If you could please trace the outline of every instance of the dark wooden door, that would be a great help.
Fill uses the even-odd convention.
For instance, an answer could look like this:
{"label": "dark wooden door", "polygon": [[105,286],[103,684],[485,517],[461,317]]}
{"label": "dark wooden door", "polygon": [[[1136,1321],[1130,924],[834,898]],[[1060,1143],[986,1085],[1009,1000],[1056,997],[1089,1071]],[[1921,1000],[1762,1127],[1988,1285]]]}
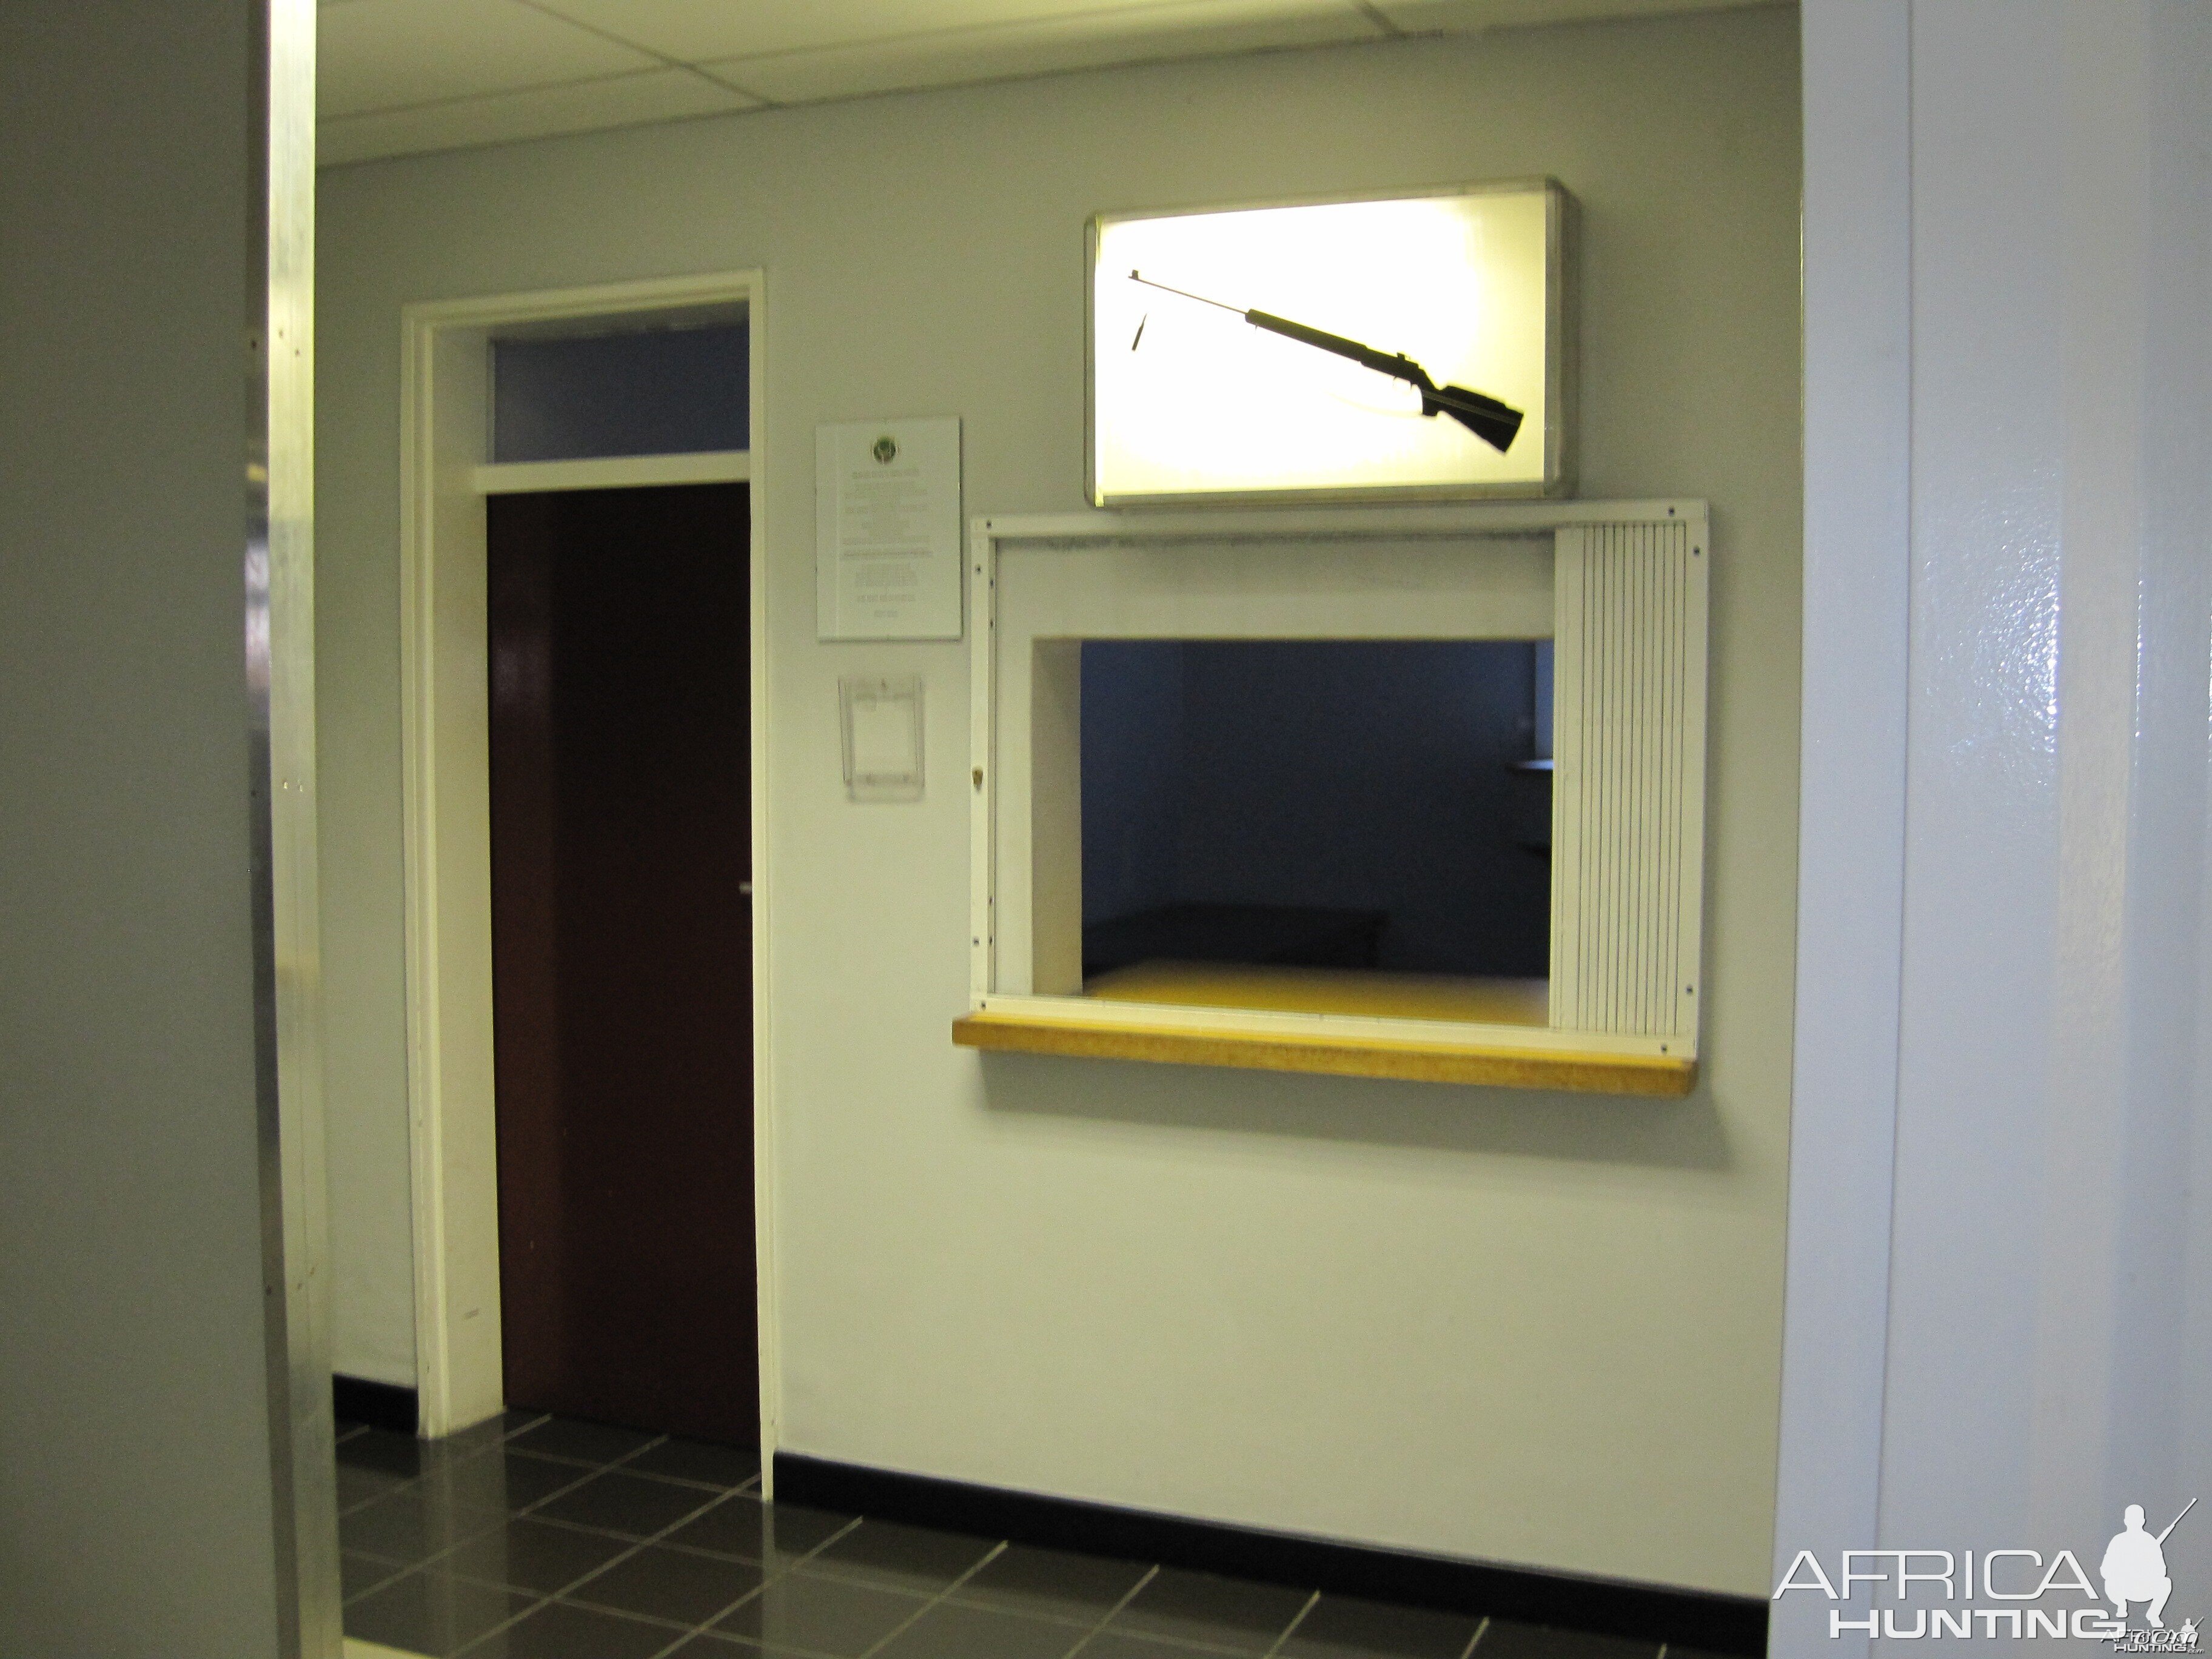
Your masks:
{"label": "dark wooden door", "polygon": [[503,1341],[507,1404],[732,1443],[758,1441],[750,1028],[748,512],[744,484],[501,495],[489,501],[492,915]]}

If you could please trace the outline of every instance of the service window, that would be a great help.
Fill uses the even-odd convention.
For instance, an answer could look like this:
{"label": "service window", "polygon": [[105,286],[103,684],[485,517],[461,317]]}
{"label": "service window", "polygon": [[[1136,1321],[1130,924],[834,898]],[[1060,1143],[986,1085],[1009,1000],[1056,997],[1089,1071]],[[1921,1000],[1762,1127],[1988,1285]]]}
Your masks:
{"label": "service window", "polygon": [[978,522],[974,538],[975,877],[971,1008],[955,1036],[975,1047],[1628,1092],[1682,1093],[1694,1082],[1702,830],[1706,514],[1699,502],[1257,514],[1135,524],[1112,515]]}

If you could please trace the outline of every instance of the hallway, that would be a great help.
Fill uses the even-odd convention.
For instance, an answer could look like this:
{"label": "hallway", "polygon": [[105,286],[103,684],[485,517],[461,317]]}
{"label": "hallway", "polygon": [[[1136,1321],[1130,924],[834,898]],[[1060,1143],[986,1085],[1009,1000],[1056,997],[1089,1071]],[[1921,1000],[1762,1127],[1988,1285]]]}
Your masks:
{"label": "hallway", "polygon": [[760,1654],[851,1659],[1705,1659],[1690,1650],[1329,1595],[762,1502],[757,1462],[750,1453],[532,1413],[516,1413],[440,1442],[341,1423],[338,1477],[348,1637],[440,1659],[738,1659]]}

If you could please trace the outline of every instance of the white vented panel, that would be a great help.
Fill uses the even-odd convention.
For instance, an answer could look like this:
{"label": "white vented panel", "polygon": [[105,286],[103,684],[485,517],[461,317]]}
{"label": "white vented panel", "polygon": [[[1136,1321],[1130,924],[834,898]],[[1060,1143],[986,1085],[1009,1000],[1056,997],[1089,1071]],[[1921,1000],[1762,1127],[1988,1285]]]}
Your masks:
{"label": "white vented panel", "polygon": [[1694,1047],[1699,984],[1708,541],[1705,521],[1699,519],[1566,527],[1557,534],[1553,912],[1550,999],[1552,1024],[1577,1030],[1680,1037]]}

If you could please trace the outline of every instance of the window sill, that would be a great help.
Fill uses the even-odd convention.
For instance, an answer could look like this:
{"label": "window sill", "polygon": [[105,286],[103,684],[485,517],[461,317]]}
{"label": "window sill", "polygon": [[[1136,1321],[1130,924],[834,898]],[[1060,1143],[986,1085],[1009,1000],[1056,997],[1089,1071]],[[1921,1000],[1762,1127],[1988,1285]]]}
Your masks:
{"label": "window sill", "polygon": [[951,1028],[955,1043],[979,1049],[1521,1088],[1671,1097],[1687,1095],[1697,1080],[1697,1060],[1636,1039],[1577,1038],[1543,1025],[1540,981],[1430,980],[1422,976],[1148,963],[1095,980],[1085,996],[989,998]]}

